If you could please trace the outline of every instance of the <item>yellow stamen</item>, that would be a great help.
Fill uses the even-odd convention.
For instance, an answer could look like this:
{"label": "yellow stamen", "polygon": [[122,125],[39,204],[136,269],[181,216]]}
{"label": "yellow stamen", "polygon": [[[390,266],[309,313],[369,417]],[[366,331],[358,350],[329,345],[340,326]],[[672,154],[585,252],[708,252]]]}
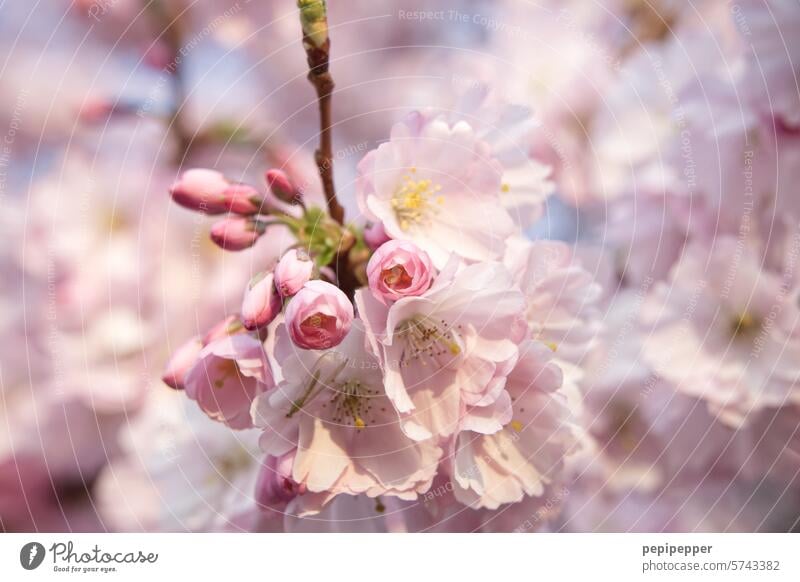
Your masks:
{"label": "yellow stamen", "polygon": [[518,433],[522,431],[523,427],[522,423],[520,421],[516,420],[511,420],[510,425],[514,431],[518,432]]}
{"label": "yellow stamen", "polygon": [[[396,215],[401,229],[406,230],[413,225],[426,219],[434,209],[431,204],[433,195],[442,190],[441,185],[433,184],[430,179],[415,180],[409,175],[404,175],[401,184],[395,192],[391,200],[391,205]],[[434,199],[441,205],[444,201],[443,197],[439,196]],[[417,168],[411,167],[410,173],[415,173]]]}

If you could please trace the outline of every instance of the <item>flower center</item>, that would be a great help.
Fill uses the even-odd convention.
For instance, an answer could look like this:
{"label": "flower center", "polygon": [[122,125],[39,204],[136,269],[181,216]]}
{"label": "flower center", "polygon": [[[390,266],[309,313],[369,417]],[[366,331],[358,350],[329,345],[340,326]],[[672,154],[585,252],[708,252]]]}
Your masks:
{"label": "flower center", "polygon": [[378,392],[365,386],[359,380],[351,379],[331,389],[333,393],[327,403],[323,403],[322,407],[329,410],[329,417],[332,422],[342,425],[352,426],[358,430],[375,423],[372,413],[374,399]]}
{"label": "flower center", "polygon": [[[441,185],[433,184],[430,179],[414,180],[411,175],[404,175],[401,183],[392,197],[391,204],[396,216],[399,225],[402,230],[406,230],[412,226],[424,221],[432,213],[438,210],[434,203],[441,205],[444,201],[443,197],[436,194],[442,189]],[[416,172],[416,168],[411,168],[410,173]]]}
{"label": "flower center", "polygon": [[315,370],[308,385],[301,396],[292,403],[292,407],[286,416],[290,417],[319,398],[319,405],[316,411],[319,417],[325,417],[331,422],[341,425],[354,427],[357,431],[375,423],[372,413],[375,398],[379,396],[379,391],[364,384],[359,379],[351,378],[344,380],[337,379],[341,372],[348,368],[349,360],[345,359],[328,375],[325,381],[321,381],[320,361],[329,355],[323,355],[318,362]]}
{"label": "flower center", "polygon": [[108,208],[102,216],[103,219],[100,226],[104,230],[100,231],[109,234],[118,234],[130,228],[130,221],[121,213]]}
{"label": "flower center", "polygon": [[381,277],[384,284],[390,289],[399,290],[406,289],[413,283],[413,279],[402,265],[396,265],[381,272]]}
{"label": "flower center", "polygon": [[398,334],[405,339],[405,346],[401,358],[401,366],[409,365],[413,361],[421,360],[423,365],[427,365],[428,361],[433,361],[442,366],[462,353],[462,341],[459,333],[461,325],[452,326],[443,320],[436,321],[428,316],[416,316],[402,322],[398,327]]}
{"label": "flower center", "polygon": [[610,437],[613,442],[617,444],[624,450],[628,452],[632,452],[636,449],[640,442],[638,422],[638,415],[635,409],[621,402],[611,404],[609,413],[611,418],[610,430],[611,432]]}
{"label": "flower center", "polygon": [[335,317],[320,313],[314,313],[301,322],[300,329],[306,337],[311,337],[319,339],[324,339],[335,335],[336,331],[337,321]]}
{"label": "flower center", "polygon": [[215,389],[222,389],[229,378],[236,377],[240,377],[240,373],[236,360],[226,359],[220,363],[217,369],[217,374],[212,382]]}
{"label": "flower center", "polygon": [[749,336],[751,333],[760,328],[761,324],[757,319],[750,314],[745,312],[734,317],[731,323],[731,335],[738,338]]}

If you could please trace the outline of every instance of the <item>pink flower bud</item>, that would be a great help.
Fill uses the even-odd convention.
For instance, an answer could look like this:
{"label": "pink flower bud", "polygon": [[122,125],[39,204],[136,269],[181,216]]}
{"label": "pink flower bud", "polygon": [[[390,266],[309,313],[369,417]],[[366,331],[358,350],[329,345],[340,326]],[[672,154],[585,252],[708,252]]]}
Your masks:
{"label": "pink flower bud", "polygon": [[298,484],[292,477],[294,454],[289,453],[280,457],[267,457],[263,463],[256,482],[255,500],[259,506],[266,508],[280,508],[290,501],[299,494],[305,493],[305,485]]}
{"label": "pink flower bud", "polygon": [[184,390],[184,378],[188,370],[198,361],[199,355],[203,348],[203,343],[199,337],[194,337],[176,350],[172,355],[167,365],[161,380],[170,387],[177,390]]}
{"label": "pink flower bud", "polygon": [[329,283],[318,280],[313,280],[306,283],[303,287],[289,302],[285,312],[286,324],[291,338],[297,346],[307,349],[326,349],[338,345],[348,333],[354,316],[353,306],[347,297],[340,289]]}
{"label": "pink flower bud", "polygon": [[210,235],[212,241],[220,247],[226,250],[233,251],[237,251],[246,249],[254,245],[263,232],[263,228],[260,227],[260,223],[245,217],[232,216],[219,221],[212,225]]}
{"label": "pink flower bud", "polygon": [[312,277],[314,267],[314,263],[306,252],[301,249],[292,249],[283,255],[276,267],[274,271],[276,285],[279,291],[284,298],[295,295]]}
{"label": "pink flower bud", "polygon": [[370,249],[374,251],[383,244],[389,241],[390,237],[386,233],[382,223],[378,222],[376,223],[372,223],[364,229],[364,238],[365,242]]}
{"label": "pink flower bud", "polygon": [[214,325],[205,335],[202,340],[204,346],[209,344],[221,338],[243,332],[244,328],[238,316],[234,315],[231,315]]}
{"label": "pink flower bud", "polygon": [[395,301],[404,297],[421,295],[429,288],[434,274],[433,265],[427,253],[409,241],[393,240],[382,244],[375,252],[367,264],[367,275],[370,289],[375,298],[384,304]]}
{"label": "pink flower bud", "polygon": [[238,430],[253,427],[250,411],[253,402],[257,396],[274,387],[274,381],[271,368],[260,340],[246,333],[242,333],[221,338],[204,347],[197,362],[187,373],[185,379],[185,392],[187,397],[197,402],[200,408],[211,418]]}
{"label": "pink flower bud", "polygon": [[258,329],[270,324],[281,311],[282,303],[274,284],[274,277],[272,273],[260,273],[251,280],[245,293],[242,306],[242,318],[244,326],[250,330]]}
{"label": "pink flower bud", "polygon": [[190,169],[182,174],[170,189],[170,194],[175,202],[186,208],[212,215],[227,212],[228,208],[224,194],[230,184],[226,178],[219,172],[207,169]]}
{"label": "pink flower bud", "polygon": [[302,193],[283,170],[273,169],[266,172],[265,177],[272,193],[281,201],[291,204],[299,203],[302,199]]}
{"label": "pink flower bud", "polygon": [[227,208],[231,212],[242,215],[252,215],[261,212],[264,201],[263,197],[254,187],[244,184],[232,184],[225,190],[223,194]]}

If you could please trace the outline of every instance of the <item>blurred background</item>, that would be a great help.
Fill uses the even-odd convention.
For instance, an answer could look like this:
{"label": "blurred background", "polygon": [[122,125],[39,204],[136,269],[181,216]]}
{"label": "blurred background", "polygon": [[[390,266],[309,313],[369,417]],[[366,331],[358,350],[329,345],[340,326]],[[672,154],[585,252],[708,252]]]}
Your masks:
{"label": "blurred background", "polygon": [[[605,290],[596,313],[601,328],[595,347],[573,364],[570,376],[582,395],[588,451],[574,460],[567,484],[533,506],[446,523],[430,515],[405,529],[553,531],[788,531],[800,528],[800,388],[793,370],[776,386],[774,364],[733,400],[670,373],[645,341],[690,272],[677,272],[691,257],[705,274],[715,258],[691,249],[699,242],[731,236],[762,270],[780,272],[791,309],[797,309],[796,277],[786,266],[795,257],[800,199],[800,102],[797,77],[800,54],[800,6],[796,1],[648,0],[329,0],[334,80],[334,138],[336,181],[350,219],[360,221],[353,195],[356,163],[387,136],[392,123],[415,107],[449,107],[469,88],[486,86],[506,100],[532,107],[540,123],[530,153],[551,167],[557,190],[529,237],[567,240]],[[252,508],[259,463],[257,435],[217,426],[159,380],[168,356],[186,340],[240,309],[242,289],[250,276],[272,262],[286,243],[279,235],[244,253],[225,253],[208,241],[208,221],[169,202],[168,189],[182,169],[211,166],[234,180],[262,185],[264,170],[279,165],[309,180],[309,197],[320,196],[313,159],[318,129],[315,95],[310,84],[293,0],[9,0],[0,5],[0,224],[5,242],[0,248],[0,531],[179,531],[344,529],[334,511],[358,515],[359,507],[336,508],[326,521],[263,522]],[[800,336],[792,319],[774,346],[791,351]],[[399,529],[368,518],[363,529]],[[702,338],[686,350],[706,349]]]}

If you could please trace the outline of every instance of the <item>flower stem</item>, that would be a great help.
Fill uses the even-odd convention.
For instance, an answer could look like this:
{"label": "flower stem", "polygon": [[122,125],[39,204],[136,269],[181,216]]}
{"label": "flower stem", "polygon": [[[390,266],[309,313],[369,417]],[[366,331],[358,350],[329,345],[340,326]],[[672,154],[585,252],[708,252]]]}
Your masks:
{"label": "flower stem", "polygon": [[328,212],[333,219],[340,224],[344,225],[344,209],[339,203],[336,195],[333,172],[333,154],[331,128],[332,123],[331,100],[335,84],[329,70],[329,62],[330,40],[328,36],[326,4],[324,0],[297,0],[303,32],[303,44],[306,52],[309,69],[308,79],[314,87],[317,95],[320,117],[320,144],[315,153],[315,159],[324,190]]}
{"label": "flower stem", "polygon": [[151,11],[155,25],[163,28],[160,36],[169,51],[170,60],[162,73],[169,75],[171,83],[173,105],[169,120],[169,129],[172,133],[177,143],[177,149],[175,157],[175,163],[180,165],[199,140],[192,133],[185,118],[184,107],[186,98],[185,77],[184,67],[182,66],[183,28],[188,7],[182,9],[178,7],[170,8],[161,0],[156,0],[145,3],[145,8]]}

